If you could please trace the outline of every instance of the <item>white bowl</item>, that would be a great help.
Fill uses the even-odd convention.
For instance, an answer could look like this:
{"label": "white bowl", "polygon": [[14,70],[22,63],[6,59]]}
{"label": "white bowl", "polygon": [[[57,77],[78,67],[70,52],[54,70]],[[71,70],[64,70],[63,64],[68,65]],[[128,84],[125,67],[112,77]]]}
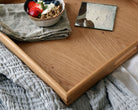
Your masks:
{"label": "white bowl", "polygon": [[38,26],[46,27],[51,26],[57,23],[60,19],[63,14],[63,13],[65,9],[65,4],[63,0],[58,0],[62,5],[62,10],[59,15],[58,15],[55,17],[44,19],[44,20],[30,16],[27,11],[29,9],[27,9],[29,1],[33,1],[31,0],[26,0],[25,4],[24,5],[24,9],[25,11],[28,15],[32,22]]}

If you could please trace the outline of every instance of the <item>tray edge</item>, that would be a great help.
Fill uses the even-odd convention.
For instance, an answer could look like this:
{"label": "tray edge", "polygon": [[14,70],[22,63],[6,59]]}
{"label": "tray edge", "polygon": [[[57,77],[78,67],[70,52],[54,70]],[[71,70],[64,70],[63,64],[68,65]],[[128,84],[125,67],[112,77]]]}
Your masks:
{"label": "tray edge", "polygon": [[[91,87],[95,84],[100,80],[111,73],[112,72],[123,63],[128,59],[134,55],[134,54],[138,52],[138,40],[136,41],[131,44],[125,49],[116,56],[113,58],[103,66],[99,67],[99,69],[98,69],[94,72],[93,73],[95,74],[91,74],[75,86],[70,90],[67,93],[67,100],[66,104],[68,105],[70,104],[80,96],[84,93]],[[77,94],[76,92],[77,90]],[[97,77],[98,76],[100,77]]]}
{"label": "tray edge", "polygon": [[51,76],[47,74],[47,72],[42,69],[37,63],[22,50],[19,46],[6,35],[1,32],[0,33],[0,42],[1,42],[12,52],[27,65],[36,75],[51,87],[52,87],[53,90],[61,97],[64,102],[65,104],[67,100],[67,92],[54,80]]}
{"label": "tray edge", "polygon": [[[128,48],[124,49],[124,51],[120,53],[109,61],[108,63],[103,66],[102,66],[94,72],[93,73],[95,74],[92,74],[83,80],[70,90],[67,92],[50,76],[32,59],[13,41],[6,35],[1,32],[0,33],[0,41],[12,52],[26,64],[30,69],[46,83],[58,94],[66,105],[69,105],[74,101],[80,96],[84,93],[92,86],[96,83],[101,79],[108,75],[109,74],[121,64],[124,62],[133,55],[137,52],[138,52],[138,39],[137,41],[132,43]],[[118,59],[123,55],[131,50],[132,48],[132,52],[126,56],[126,57],[119,61]],[[76,92],[76,91],[80,91],[81,92]],[[99,76],[100,74],[100,77],[96,77]],[[118,61],[118,62],[116,61],[117,59]],[[102,76],[101,74],[102,72]],[[92,80],[94,81],[91,81]]]}

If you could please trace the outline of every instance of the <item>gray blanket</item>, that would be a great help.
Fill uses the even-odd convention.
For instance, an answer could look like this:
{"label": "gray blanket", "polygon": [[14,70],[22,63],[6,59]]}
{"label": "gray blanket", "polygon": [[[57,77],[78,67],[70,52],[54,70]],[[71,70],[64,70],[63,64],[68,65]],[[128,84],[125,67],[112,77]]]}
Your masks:
{"label": "gray blanket", "polygon": [[[137,54],[132,58],[122,65],[111,74],[102,80],[97,83],[96,85],[89,89],[86,93],[73,103],[69,106],[66,106],[61,100],[57,94],[46,84],[40,79],[21,61],[12,53],[1,43],[0,44],[0,110],[138,110],[138,54]],[[6,29],[5,32],[6,34]],[[10,35],[12,34],[11,32]]]}

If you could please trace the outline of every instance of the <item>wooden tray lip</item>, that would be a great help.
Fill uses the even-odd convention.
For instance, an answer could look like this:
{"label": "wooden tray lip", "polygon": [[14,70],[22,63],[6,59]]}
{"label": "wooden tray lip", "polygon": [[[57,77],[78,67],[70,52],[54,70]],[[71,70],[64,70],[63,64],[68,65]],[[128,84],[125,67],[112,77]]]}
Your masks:
{"label": "wooden tray lip", "polygon": [[[136,53],[138,52],[138,40],[133,42],[119,53],[117,53],[119,54],[115,56],[111,59],[105,64],[104,64],[100,67],[98,68],[100,69],[96,69],[94,73],[93,71],[94,74],[91,74],[85,78],[85,79],[81,81],[71,89],[67,92],[67,100],[68,98],[67,103],[68,104],[72,103],[69,101],[73,101],[69,98],[72,96],[73,93],[74,95],[74,91],[76,91],[80,89],[84,86],[84,83],[88,83],[90,79],[91,81],[95,76],[96,78],[97,73],[101,73],[103,69],[109,66],[109,64],[111,64],[111,68],[112,68],[110,71],[110,73],[116,69],[116,68],[120,66],[120,64],[124,63],[124,62]],[[119,65],[117,65],[115,64],[116,60],[120,58],[122,55],[126,53],[130,50],[133,49],[133,53],[124,60],[125,61],[119,62]],[[105,74],[108,75],[109,73]],[[97,81],[96,82],[97,84]]]}
{"label": "wooden tray lip", "polygon": [[[34,70],[34,69],[31,68],[33,67],[30,67],[33,63],[34,64],[33,66],[37,67],[38,70],[39,68],[40,73],[44,75],[44,78],[51,79],[46,81],[48,82],[46,83],[50,83],[49,85],[52,86],[52,85],[54,86],[54,85],[55,85],[57,90],[55,91],[61,92],[62,95],[60,96],[64,96],[61,98],[65,99],[63,98],[66,97],[66,92],[53,78],[45,71],[29,56],[12,40],[7,36],[1,32],[0,33],[0,41],[11,51],[19,58],[32,70],[35,74],[39,76]],[[52,81],[54,83],[52,83],[51,85],[51,83]],[[30,63],[30,64],[27,63],[31,62]]]}
{"label": "wooden tray lip", "polygon": [[[131,56],[135,53],[138,52],[138,40],[133,42],[134,43],[132,43],[126,48],[122,51],[116,56],[111,59],[110,61],[103,65],[106,65],[104,66],[102,65],[101,67],[94,72],[93,73],[95,74],[91,74],[83,80],[81,81],[68,91],[65,91],[63,87],[56,82],[50,75],[39,66],[36,62],[21,49],[16,43],[7,36],[0,32],[0,41],[9,49],[16,55],[29,67],[30,67],[31,70],[37,75],[45,82],[54,89],[57,94],[62,98],[65,104],[69,105],[72,101],[71,97],[74,92],[78,90],[83,86],[84,82],[86,83],[89,81],[87,80],[93,79],[94,75],[99,72],[100,72],[100,70],[106,67],[107,67],[107,65],[111,63],[112,62],[113,62],[127,51],[133,47],[136,47],[136,50]],[[38,69],[39,69],[39,71],[35,70]],[[35,66],[34,68],[32,67]],[[114,70],[116,67],[113,69]],[[41,77],[40,75],[41,73]]]}

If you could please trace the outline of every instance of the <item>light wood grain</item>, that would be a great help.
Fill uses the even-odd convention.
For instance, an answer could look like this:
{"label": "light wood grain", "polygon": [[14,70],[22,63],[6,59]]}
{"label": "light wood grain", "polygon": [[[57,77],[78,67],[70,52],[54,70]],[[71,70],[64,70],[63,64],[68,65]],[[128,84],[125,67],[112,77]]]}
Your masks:
{"label": "light wood grain", "polygon": [[11,3],[22,3],[26,1],[24,0],[0,0],[0,3],[8,4]]}
{"label": "light wood grain", "polygon": [[63,99],[64,100],[66,100],[66,91],[54,80],[52,80],[54,79],[50,77],[52,76],[49,76],[47,72],[42,69],[35,61],[31,59],[32,58],[28,56],[22,49],[18,47],[18,45],[14,43],[10,38],[9,40],[9,37],[4,34],[0,32],[0,40],[4,45],[5,43],[5,46],[18,56],[18,57],[24,61],[24,63],[28,65],[36,74],[37,75],[44,81],[48,83],[47,84],[54,88],[56,88],[56,90],[60,95]]}
{"label": "light wood grain", "polygon": [[[1,34],[2,38],[0,40],[12,51],[30,67],[40,78],[48,84],[56,91],[66,104],[70,104],[87,90],[98,81],[110,73],[121,64],[125,61],[131,56],[138,51],[138,15],[137,11],[138,9],[138,5],[136,2],[129,0],[87,0],[89,2],[117,5],[118,7],[117,14],[115,22],[115,27],[113,32],[105,31],[75,27],[74,26],[75,21],[81,4],[81,0],[65,0],[66,6],[66,10],[68,15],[72,30],[71,36],[67,39],[63,40],[49,41],[45,41],[30,43],[17,43],[17,45],[5,36]],[[16,51],[16,48],[18,48],[19,52]]]}

